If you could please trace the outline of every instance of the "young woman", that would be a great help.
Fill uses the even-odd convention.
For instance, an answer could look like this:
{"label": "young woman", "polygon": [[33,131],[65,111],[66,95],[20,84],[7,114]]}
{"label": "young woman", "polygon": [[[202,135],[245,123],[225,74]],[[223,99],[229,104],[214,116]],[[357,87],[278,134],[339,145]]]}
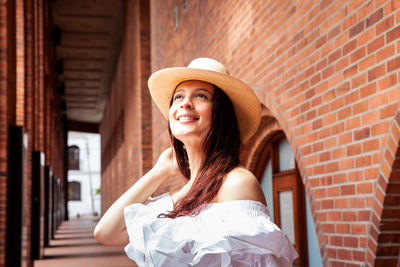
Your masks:
{"label": "young woman", "polygon": [[[105,213],[95,228],[94,235],[99,242],[106,244],[128,244],[125,249],[128,256],[140,266],[291,266],[297,254],[292,245],[285,235],[270,219],[263,192],[256,177],[239,163],[239,152],[240,144],[247,141],[257,130],[260,120],[260,103],[251,89],[244,82],[230,76],[224,65],[214,59],[199,58],[192,61],[187,67],[167,68],[154,73],[149,80],[149,87],[153,100],[168,120],[172,146],[162,153],[153,168],[124,193]],[[187,183],[178,191],[151,198],[152,193],[170,176],[182,175],[187,178]]]}

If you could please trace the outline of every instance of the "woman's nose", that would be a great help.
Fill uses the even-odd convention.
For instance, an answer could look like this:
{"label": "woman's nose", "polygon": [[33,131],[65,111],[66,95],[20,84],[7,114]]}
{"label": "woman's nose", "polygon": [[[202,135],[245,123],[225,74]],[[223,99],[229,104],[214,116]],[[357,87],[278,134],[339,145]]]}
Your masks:
{"label": "woman's nose", "polygon": [[185,97],[181,104],[181,107],[184,108],[192,108],[192,103],[190,97]]}

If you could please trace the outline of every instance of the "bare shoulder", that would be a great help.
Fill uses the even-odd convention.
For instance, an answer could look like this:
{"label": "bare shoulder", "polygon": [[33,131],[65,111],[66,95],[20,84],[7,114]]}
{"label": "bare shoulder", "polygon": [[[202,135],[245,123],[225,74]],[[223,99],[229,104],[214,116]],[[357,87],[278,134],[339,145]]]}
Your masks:
{"label": "bare shoulder", "polygon": [[216,198],[216,202],[223,202],[235,200],[251,200],[258,201],[264,204],[266,204],[265,198],[262,190],[260,184],[257,179],[250,171],[243,167],[237,167],[227,174],[221,187]]}

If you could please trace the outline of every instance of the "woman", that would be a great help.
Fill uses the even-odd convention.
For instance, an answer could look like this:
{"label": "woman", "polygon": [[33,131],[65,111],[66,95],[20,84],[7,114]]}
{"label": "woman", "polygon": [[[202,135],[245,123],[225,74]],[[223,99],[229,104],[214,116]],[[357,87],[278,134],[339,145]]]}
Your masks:
{"label": "woman", "polygon": [[[257,130],[260,120],[260,103],[251,89],[241,81],[229,75],[224,65],[215,60],[206,58],[194,59],[187,67],[167,68],[154,73],[149,80],[149,88],[153,99],[163,114],[168,118],[170,135],[173,147],[165,150],[160,156],[154,167],[122,195],[107,211],[97,225],[94,234],[98,241],[105,244],[128,244],[125,249],[128,256],[140,266],[291,266],[297,254],[290,242],[280,229],[270,221],[263,192],[258,181],[254,175],[239,164],[239,148],[241,143],[247,141]],[[183,175],[189,180],[179,191],[151,198],[152,194],[169,176]]]}

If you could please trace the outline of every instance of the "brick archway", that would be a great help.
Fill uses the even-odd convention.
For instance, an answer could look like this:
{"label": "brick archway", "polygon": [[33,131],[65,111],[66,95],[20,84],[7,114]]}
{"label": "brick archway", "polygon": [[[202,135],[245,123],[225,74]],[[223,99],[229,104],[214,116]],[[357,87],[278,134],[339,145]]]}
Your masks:
{"label": "brick archway", "polygon": [[248,142],[242,147],[241,154],[241,160],[246,167],[247,168],[254,173],[258,159],[264,147],[268,142],[271,137],[276,133],[283,130],[282,129],[276,119],[275,120],[272,116],[264,115],[261,120],[260,126],[256,133],[249,142]]}
{"label": "brick archway", "polygon": [[284,132],[291,145],[298,166],[310,207],[319,243],[320,251],[324,266],[327,266],[327,256],[324,242],[323,233],[320,228],[318,217],[316,213],[316,209],[311,192],[306,173],[301,171],[305,169],[302,162],[300,152],[296,145],[292,143],[293,137],[288,130],[289,125],[285,124],[286,128],[283,128],[277,118],[275,118],[271,112],[266,106],[262,104],[262,117],[260,125],[255,135],[242,147],[241,156],[241,161],[248,169],[254,173],[259,157],[265,146],[275,134],[281,131]]}
{"label": "brick archway", "polygon": [[376,186],[369,231],[367,262],[369,266],[398,266],[400,262],[400,210],[399,206],[400,200],[400,111],[400,106],[399,104],[396,114],[392,123],[384,149],[382,162],[377,181]]}

